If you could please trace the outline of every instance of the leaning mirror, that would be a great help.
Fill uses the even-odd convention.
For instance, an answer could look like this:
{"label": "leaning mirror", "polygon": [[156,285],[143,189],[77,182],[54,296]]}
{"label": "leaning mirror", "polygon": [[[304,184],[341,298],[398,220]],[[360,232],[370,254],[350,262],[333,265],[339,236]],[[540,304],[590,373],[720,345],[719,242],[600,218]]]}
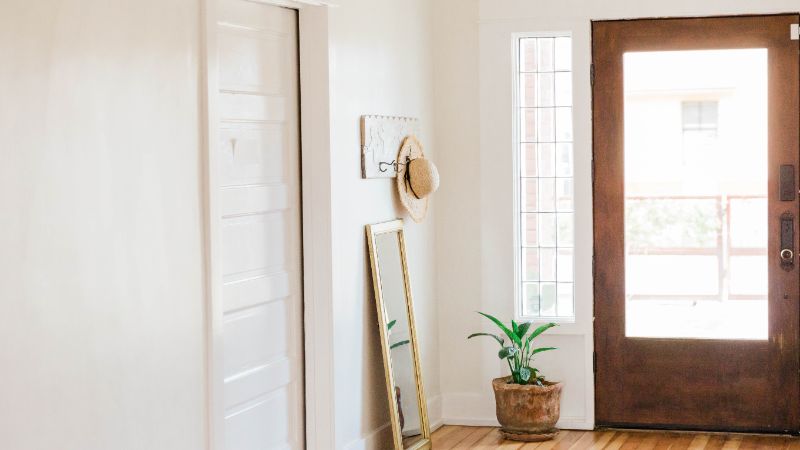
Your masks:
{"label": "leaning mirror", "polygon": [[395,450],[431,449],[430,432],[422,380],[414,321],[413,304],[408,273],[402,220],[366,226],[367,235],[378,316],[378,325],[380,333],[394,445]]}

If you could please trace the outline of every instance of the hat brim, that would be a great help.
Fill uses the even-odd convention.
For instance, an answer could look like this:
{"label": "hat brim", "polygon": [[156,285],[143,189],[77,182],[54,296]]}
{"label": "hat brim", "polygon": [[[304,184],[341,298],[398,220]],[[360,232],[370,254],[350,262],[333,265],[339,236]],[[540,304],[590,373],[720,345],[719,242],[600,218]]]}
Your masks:
{"label": "hat brim", "polygon": [[403,141],[398,154],[397,161],[397,168],[396,184],[401,203],[406,209],[413,220],[418,223],[422,222],[427,214],[428,204],[428,198],[417,198],[412,189],[409,183],[406,175],[408,168],[407,164],[411,160],[424,157],[422,146],[415,136],[409,135]]}

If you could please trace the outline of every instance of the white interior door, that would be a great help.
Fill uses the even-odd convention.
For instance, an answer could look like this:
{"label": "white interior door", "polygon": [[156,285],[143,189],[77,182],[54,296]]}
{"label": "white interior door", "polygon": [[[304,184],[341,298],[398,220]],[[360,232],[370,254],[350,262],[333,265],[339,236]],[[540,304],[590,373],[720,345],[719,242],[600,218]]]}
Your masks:
{"label": "white interior door", "polygon": [[297,11],[240,0],[220,0],[217,17],[219,144],[216,148],[220,184],[218,197],[221,225],[219,234],[222,281],[222,299],[224,440],[225,450],[276,449],[299,449],[303,447],[303,351],[300,189],[298,109]]}

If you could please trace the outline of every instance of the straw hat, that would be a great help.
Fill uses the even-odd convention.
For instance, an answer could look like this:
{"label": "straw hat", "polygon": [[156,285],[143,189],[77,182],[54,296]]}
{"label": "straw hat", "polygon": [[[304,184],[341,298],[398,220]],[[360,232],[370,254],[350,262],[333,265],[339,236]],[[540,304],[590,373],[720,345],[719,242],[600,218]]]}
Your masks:
{"label": "straw hat", "polygon": [[424,219],[427,212],[429,196],[436,191],[439,185],[439,175],[435,165],[429,160],[425,158],[421,145],[415,136],[409,135],[403,141],[397,159],[397,175],[396,179],[399,196],[402,204],[409,212],[413,220],[418,223]]}

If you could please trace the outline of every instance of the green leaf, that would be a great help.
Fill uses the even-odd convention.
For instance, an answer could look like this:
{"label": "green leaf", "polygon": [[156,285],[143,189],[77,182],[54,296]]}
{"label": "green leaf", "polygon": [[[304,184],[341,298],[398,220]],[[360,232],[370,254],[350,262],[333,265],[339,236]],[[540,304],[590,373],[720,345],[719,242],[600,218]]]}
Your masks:
{"label": "green leaf", "polygon": [[530,355],[532,355],[531,356],[541,352],[553,350],[554,350],[558,349],[554,347],[540,347],[542,348],[537,348],[532,351]]}
{"label": "green leaf", "polygon": [[513,342],[518,346],[522,346],[521,339],[499,320],[491,315],[480,312],[477,313],[487,318],[497,325],[509,338]]}
{"label": "green leaf", "polygon": [[474,333],[470,335],[469,335],[467,339],[470,339],[474,337],[481,336],[485,336],[494,338],[501,346],[504,346],[504,339],[499,336],[489,333]]}
{"label": "green leaf", "polygon": [[504,359],[513,357],[518,351],[518,349],[514,347],[504,347],[498,352],[498,356],[500,359]]}
{"label": "green leaf", "polygon": [[514,334],[518,335],[518,325],[512,318],[511,322],[512,326],[512,330],[514,333]]}
{"label": "green leaf", "polygon": [[557,326],[557,324],[552,322],[550,323],[544,324],[540,326],[529,335],[526,341],[526,343],[530,343],[533,339],[537,337],[545,331],[553,327]]}
{"label": "green leaf", "polygon": [[522,381],[526,383],[530,380],[531,376],[531,371],[528,367],[523,367],[519,369],[519,376]]}
{"label": "green leaf", "polygon": [[393,349],[409,343],[411,341],[407,340],[402,340],[404,341],[400,341],[390,346],[390,349]]}
{"label": "green leaf", "polygon": [[517,329],[516,332],[517,336],[521,339],[523,338],[529,329],[532,324],[531,322],[524,322],[526,323],[519,324]]}
{"label": "green leaf", "polygon": [[397,320],[391,320],[387,325],[387,330],[391,330],[394,325],[396,324]]}

